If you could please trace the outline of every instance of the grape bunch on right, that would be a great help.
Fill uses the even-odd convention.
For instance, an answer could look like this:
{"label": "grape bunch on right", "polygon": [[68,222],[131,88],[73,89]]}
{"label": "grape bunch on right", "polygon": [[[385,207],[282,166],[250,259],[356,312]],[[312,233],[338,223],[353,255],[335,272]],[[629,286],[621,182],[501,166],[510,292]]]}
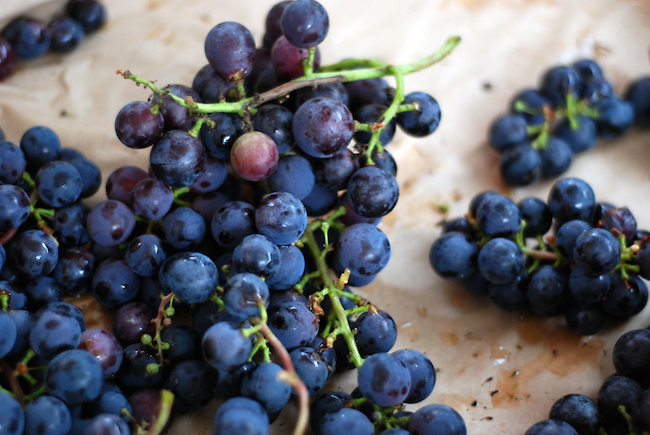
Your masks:
{"label": "grape bunch on right", "polygon": [[472,198],[467,216],[446,221],[441,235],[430,248],[430,264],[442,278],[459,282],[472,293],[488,296],[497,307],[511,312],[529,309],[544,317],[563,315],[569,328],[579,335],[592,335],[600,330],[608,318],[624,319],[639,313],[648,302],[648,290],[643,278],[650,279],[650,232],[638,229],[634,216],[628,208],[596,201],[592,188],[584,181],[576,178],[560,179],[551,189],[547,201],[530,196],[517,203],[502,195],[491,191],[481,193]]}
{"label": "grape bunch on right", "polygon": [[538,88],[525,89],[516,94],[510,105],[510,112],[499,117],[491,123],[488,136],[489,145],[500,154],[499,171],[504,183],[513,186],[527,186],[539,180],[555,178],[566,172],[575,156],[594,147],[599,138],[610,140],[618,138],[628,131],[635,119],[635,102],[627,101],[634,97],[628,92],[625,99],[615,94],[610,83],[605,77],[599,64],[592,60],[583,59],[570,66],[556,66],[546,71]]}
{"label": "grape bunch on right", "polygon": [[645,434],[650,433],[650,360],[650,326],[646,329],[637,329],[626,332],[617,340],[612,352],[613,361],[616,372],[607,378],[601,386],[595,400],[583,394],[569,394],[561,397],[552,406],[548,419],[535,423],[526,431],[525,435],[557,434],[562,435],[612,435]]}

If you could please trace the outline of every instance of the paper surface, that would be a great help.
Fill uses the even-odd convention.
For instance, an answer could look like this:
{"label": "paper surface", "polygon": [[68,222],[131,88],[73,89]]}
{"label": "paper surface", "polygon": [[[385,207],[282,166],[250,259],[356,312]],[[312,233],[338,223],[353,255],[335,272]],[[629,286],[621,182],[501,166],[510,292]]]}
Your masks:
{"label": "paper surface", "polygon": [[[432,94],[442,105],[442,121],[439,130],[426,139],[415,139],[398,132],[388,149],[396,157],[401,195],[396,209],[380,223],[392,243],[392,257],[388,266],[370,286],[358,291],[392,315],[398,325],[399,336],[396,348],[413,348],[425,352],[439,371],[435,390],[426,403],[444,403],[453,407],[464,417],[470,434],[521,434],[534,423],[547,417],[552,403],[564,394],[581,393],[594,398],[604,379],[613,373],[610,348],[623,331],[650,324],[650,308],[628,322],[609,325],[597,336],[582,338],[568,332],[561,318],[543,320],[530,314],[509,314],[499,311],[486,299],[469,295],[459,285],[438,278],[428,265],[428,250],[440,231],[439,221],[464,214],[471,196],[483,190],[497,190],[518,200],[530,195],[546,199],[552,181],[511,191],[498,179],[498,156],[485,144],[489,122],[507,110],[510,99],[522,88],[535,87],[546,68],[588,57],[597,59],[619,95],[631,80],[649,74],[650,2],[611,0],[460,0],[346,1],[322,1],[330,15],[331,31],[321,47],[323,65],[351,57],[374,58],[393,64],[406,63],[430,55],[452,34],[464,39],[456,51],[439,65],[405,78],[407,92],[421,90]],[[160,84],[177,83],[190,85],[195,72],[207,63],[203,51],[204,38],[211,27],[223,21],[237,21],[247,26],[261,43],[265,16],[274,0],[151,0],[105,1],[109,16],[108,26],[88,38],[76,52],[65,56],[52,56],[22,64],[14,78],[0,84],[0,124],[10,141],[18,142],[24,130],[34,125],[48,125],[60,135],[63,145],[77,147],[102,167],[104,180],[116,167],[131,164],[147,167],[148,152],[131,150],[118,143],[113,125],[118,110],[132,100],[146,100],[150,93],[114,74],[124,68]],[[629,206],[641,228],[650,228],[650,175],[648,170],[650,133],[635,130],[615,142],[600,141],[596,149],[576,157],[566,176],[581,177],[593,186],[597,199]],[[194,416],[178,417],[172,429],[173,434],[209,434],[215,403]],[[273,434],[291,433],[296,410],[291,404],[273,426]],[[352,371],[336,378],[328,387],[351,391],[355,381]],[[25,1],[0,0],[0,19],[16,12]],[[30,10],[37,14],[63,8],[64,1],[52,1],[33,9],[38,0],[30,1]],[[439,213],[439,204],[449,204],[448,214]],[[92,201],[100,201],[105,195],[102,190]]]}

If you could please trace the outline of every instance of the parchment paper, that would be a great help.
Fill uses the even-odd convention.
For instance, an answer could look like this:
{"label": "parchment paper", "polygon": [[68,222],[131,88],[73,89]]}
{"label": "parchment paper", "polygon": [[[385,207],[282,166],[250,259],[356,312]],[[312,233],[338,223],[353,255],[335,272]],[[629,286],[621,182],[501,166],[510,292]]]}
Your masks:
{"label": "parchment paper", "polygon": [[[511,97],[522,88],[536,86],[545,68],[585,57],[597,58],[618,94],[633,79],[649,73],[648,50],[650,39],[650,5],[647,1],[613,0],[355,0],[322,0],[330,15],[331,31],[321,47],[324,65],[349,57],[376,58],[389,63],[406,63],[430,54],[454,33],[464,38],[457,50],[439,65],[405,78],[407,91],[426,90],[441,103],[443,114],[439,130],[427,139],[414,139],[398,132],[389,149],[397,159],[401,195],[396,209],[380,223],[392,243],[392,257],[388,266],[370,286],[358,291],[392,315],[400,328],[396,348],[416,348],[426,353],[439,371],[437,386],[426,403],[444,403],[455,408],[465,419],[470,434],[521,434],[532,424],[547,417],[551,404],[562,395],[579,392],[594,398],[604,379],[612,373],[611,347],[625,330],[649,326],[650,307],[628,322],[608,325],[598,336],[579,338],[568,332],[561,318],[543,320],[528,314],[506,314],[493,307],[487,299],[471,296],[457,285],[438,278],[428,264],[428,249],[439,233],[439,221],[464,214],[471,196],[488,188],[508,194],[515,200],[534,195],[545,199],[552,182],[511,190],[500,182],[497,170],[498,155],[486,146],[486,131],[492,119],[506,111]],[[164,85],[172,82],[190,85],[195,72],[207,63],[203,53],[204,38],[211,27],[222,21],[237,21],[247,26],[261,43],[265,15],[274,0],[105,0],[110,23],[69,56],[50,56],[23,64],[15,76],[0,85],[0,123],[10,141],[18,142],[25,129],[38,124],[50,126],[60,135],[63,145],[78,147],[103,168],[104,179],[116,167],[132,163],[146,168],[148,152],[126,149],[116,138],[113,127],[115,115],[126,102],[146,99],[150,93],[115,75],[116,69],[126,69]],[[649,133],[635,130],[616,142],[600,142],[596,149],[576,158],[566,176],[582,177],[592,185],[598,199],[630,207],[641,228],[650,228]],[[24,9],[42,17],[62,9],[64,1],[0,0],[0,23]],[[217,402],[197,414],[176,419],[173,434],[204,434],[209,432]],[[291,433],[296,409],[290,405],[273,427],[274,434]],[[332,381],[327,387],[351,391],[355,381],[351,372]],[[441,214],[438,205],[449,204],[449,213]],[[106,197],[102,190],[92,201]]]}

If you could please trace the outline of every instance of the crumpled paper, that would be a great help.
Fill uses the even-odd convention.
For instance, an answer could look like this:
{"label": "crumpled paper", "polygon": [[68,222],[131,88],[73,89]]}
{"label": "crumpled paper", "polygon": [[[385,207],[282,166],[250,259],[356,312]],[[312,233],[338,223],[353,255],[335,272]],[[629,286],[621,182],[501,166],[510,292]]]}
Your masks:
{"label": "crumpled paper", "polygon": [[[323,2],[330,15],[331,29],[321,48],[323,65],[351,57],[374,58],[393,64],[406,63],[432,54],[451,34],[463,37],[459,48],[440,64],[405,78],[407,92],[421,90],[432,94],[442,105],[442,122],[437,132],[424,139],[410,138],[399,131],[388,149],[396,157],[401,195],[397,207],[379,225],[391,239],[392,257],[388,266],[371,285],[358,291],[394,317],[400,334],[395,348],[414,348],[426,353],[438,370],[437,387],[425,403],[446,403],[463,415],[471,434],[520,434],[537,421],[547,418],[552,403],[564,394],[581,393],[594,399],[601,384],[614,371],[610,356],[613,344],[624,331],[650,325],[650,307],[628,322],[611,323],[595,337],[577,337],[567,331],[562,318],[541,319],[529,313],[510,314],[499,311],[486,299],[467,294],[459,285],[440,279],[428,265],[428,249],[440,232],[440,221],[465,214],[471,196],[481,191],[492,189],[518,200],[530,195],[546,199],[552,181],[525,188],[510,189],[500,181],[497,168],[498,155],[485,144],[489,122],[507,110],[511,98],[522,88],[537,86],[545,68],[587,57],[598,60],[619,95],[632,80],[649,73],[648,48],[650,37],[650,4],[631,0],[363,0],[351,1],[332,0]],[[163,85],[174,82],[190,85],[195,72],[207,63],[203,53],[203,39],[211,27],[222,21],[238,21],[249,28],[259,43],[263,39],[265,14],[275,2],[270,0],[151,0],[105,1],[109,16],[109,24],[86,40],[76,52],[64,56],[52,55],[22,64],[14,77],[0,84],[0,123],[10,141],[17,142],[30,125],[48,125],[60,135],[63,145],[77,147],[102,167],[104,178],[115,168],[132,163],[146,168],[149,154],[121,146],[112,127],[118,110],[132,100],[146,100],[150,93],[115,74],[123,68]],[[576,157],[566,176],[583,178],[593,186],[597,199],[630,207],[641,228],[650,228],[649,133],[635,129],[619,141],[601,141],[596,149]],[[0,19],[2,23],[23,10],[45,19],[64,8],[62,0],[1,0]],[[180,416],[172,427],[172,434],[209,434],[217,401],[195,415]],[[295,406],[289,405],[272,428],[274,434],[291,433],[296,414]],[[351,392],[356,381],[353,371],[338,376],[326,386]],[[102,190],[91,202],[106,198]]]}

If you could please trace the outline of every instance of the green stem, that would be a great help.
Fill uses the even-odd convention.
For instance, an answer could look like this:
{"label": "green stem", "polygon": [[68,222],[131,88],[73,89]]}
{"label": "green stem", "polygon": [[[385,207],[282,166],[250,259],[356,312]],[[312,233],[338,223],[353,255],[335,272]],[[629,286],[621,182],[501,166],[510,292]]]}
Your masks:
{"label": "green stem", "polygon": [[9,295],[5,293],[1,293],[0,296],[0,302],[2,309],[3,312],[9,312]]}
{"label": "green stem", "polygon": [[388,64],[377,60],[371,59],[348,59],[331,65],[319,67],[319,72],[335,72],[359,68],[384,68],[388,66]]}
{"label": "green stem", "polygon": [[188,186],[184,187],[173,189],[173,203],[183,207],[190,207],[191,203],[187,201],[180,199],[180,196],[190,192],[190,188],[191,187]]}
{"label": "green stem", "polygon": [[316,47],[309,47],[308,50],[308,57],[302,61],[303,69],[305,78],[311,78],[314,73],[314,62]]}
{"label": "green stem", "polygon": [[172,410],[174,399],[174,395],[171,391],[164,389],[160,390],[161,397],[160,408],[158,414],[147,432],[147,435],[158,435],[162,433],[170,418]]}
{"label": "green stem", "polygon": [[345,341],[350,351],[350,360],[354,363],[357,368],[361,366],[363,360],[360,354],[354,339],[354,334],[351,329],[344,309],[342,305],[339,296],[335,293],[337,288],[332,278],[328,267],[323,257],[313,233],[313,230],[310,225],[305,233],[306,237],[306,243],[316,260],[317,269],[320,273],[325,288],[329,290],[329,297],[332,304],[332,308],[338,321]]}

